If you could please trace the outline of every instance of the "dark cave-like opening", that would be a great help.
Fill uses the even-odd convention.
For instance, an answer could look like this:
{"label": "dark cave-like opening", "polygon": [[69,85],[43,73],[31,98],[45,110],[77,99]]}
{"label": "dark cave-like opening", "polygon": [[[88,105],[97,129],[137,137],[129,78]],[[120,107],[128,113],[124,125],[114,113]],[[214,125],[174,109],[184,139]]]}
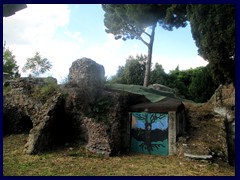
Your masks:
{"label": "dark cave-like opening", "polygon": [[29,116],[28,116],[24,113],[18,109],[16,108],[11,108],[5,111],[4,110],[3,117],[3,123],[4,135],[15,134],[22,134],[20,133],[28,134],[31,129],[33,128],[33,124],[32,121]]}
{"label": "dark cave-like opening", "polygon": [[81,140],[81,138],[79,137],[81,129],[80,126],[80,122],[73,118],[72,114],[66,112],[64,108],[64,103],[63,103],[56,109],[54,117],[51,122],[48,129],[49,132],[52,140],[53,146],[53,148],[58,148],[66,146],[71,144],[72,145],[80,142]]}

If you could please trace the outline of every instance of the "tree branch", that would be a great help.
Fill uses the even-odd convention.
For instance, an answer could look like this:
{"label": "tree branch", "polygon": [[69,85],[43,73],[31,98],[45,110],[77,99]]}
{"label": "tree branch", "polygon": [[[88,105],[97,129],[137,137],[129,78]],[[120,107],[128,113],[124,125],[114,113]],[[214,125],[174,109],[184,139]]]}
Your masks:
{"label": "tree branch", "polygon": [[145,42],[142,37],[139,37],[139,41],[140,39],[148,48],[149,44],[148,42],[147,44],[146,40]]}
{"label": "tree branch", "polygon": [[[148,48],[149,44],[149,43],[146,42],[141,36],[141,35],[140,35],[136,32],[136,28],[132,25],[130,24],[126,24],[126,29],[131,33],[129,34],[134,34],[137,38],[138,36],[138,39],[142,41]],[[142,29],[138,29],[141,31],[141,34],[143,33],[147,35],[147,37],[148,35],[150,39],[151,37],[151,35],[150,35],[143,30]],[[130,25],[131,29],[129,27]]]}
{"label": "tree branch", "polygon": [[150,37],[152,36],[145,31],[141,31],[150,38],[152,38]]}

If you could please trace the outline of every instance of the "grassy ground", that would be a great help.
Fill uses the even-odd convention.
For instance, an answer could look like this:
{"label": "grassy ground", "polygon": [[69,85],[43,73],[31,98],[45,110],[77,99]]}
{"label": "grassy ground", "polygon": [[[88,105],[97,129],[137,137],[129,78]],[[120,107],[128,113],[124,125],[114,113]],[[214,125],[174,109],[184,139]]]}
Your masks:
{"label": "grassy ground", "polygon": [[26,142],[27,135],[20,134],[22,135],[17,135],[5,136],[3,140],[4,146],[3,153],[3,175],[6,176],[106,176],[162,176],[231,176],[235,175],[234,167],[231,167],[226,164],[220,164],[205,162],[187,160],[186,158],[175,156],[164,157],[151,155],[131,154],[115,157],[106,158],[89,153],[83,149],[78,147],[65,147],[56,151],[46,153],[39,155],[29,155],[23,154],[23,149]]}

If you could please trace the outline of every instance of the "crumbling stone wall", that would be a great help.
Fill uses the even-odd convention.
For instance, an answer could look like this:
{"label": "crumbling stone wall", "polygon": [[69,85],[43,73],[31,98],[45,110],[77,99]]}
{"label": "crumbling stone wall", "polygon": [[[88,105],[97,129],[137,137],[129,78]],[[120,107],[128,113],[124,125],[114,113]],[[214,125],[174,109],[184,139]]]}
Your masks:
{"label": "crumbling stone wall", "polygon": [[[61,136],[63,128],[66,132],[67,123],[62,123],[62,106],[63,98],[61,94],[57,91],[49,97],[47,101],[45,102],[39,100],[34,97],[34,93],[37,89],[37,87],[43,87],[48,82],[45,80],[50,78],[18,78],[20,79],[5,82],[4,86],[8,86],[12,88],[4,97],[4,134],[22,132],[23,126],[26,128],[24,132],[28,131],[29,135],[27,143],[25,146],[25,153],[32,154],[44,151],[44,150],[51,149],[58,141],[58,139],[65,140]],[[57,82],[55,79],[51,78],[52,82]]]}
{"label": "crumbling stone wall", "polygon": [[208,103],[211,103],[213,106],[213,111],[217,113],[224,118],[225,118],[225,123],[227,136],[228,148],[228,158],[229,162],[231,165],[235,165],[235,88],[233,84],[228,84],[226,85],[220,85],[211,98]]}
{"label": "crumbling stone wall", "polygon": [[[4,118],[4,127],[8,127],[9,128],[5,129],[5,133],[13,133],[19,130],[19,124],[25,124],[23,121],[29,118],[30,118],[33,124],[37,118],[37,114],[41,109],[42,105],[43,105],[41,101],[37,101],[33,96],[33,93],[36,88],[39,87],[43,86],[46,82],[45,81],[46,78],[18,78],[20,79],[7,81],[4,83],[4,87],[9,87],[10,91],[5,95],[7,96],[3,96],[4,106],[3,110]],[[51,79],[55,82],[58,82],[53,78],[49,78]]]}
{"label": "crumbling stone wall", "polygon": [[87,58],[83,58],[75,61],[70,69],[69,78],[70,79],[69,83],[63,86],[62,89],[65,94],[65,113],[73,120],[74,124],[73,130],[76,141],[81,142],[81,144],[85,144],[86,149],[92,152],[101,154],[108,156],[118,153],[124,149],[128,149],[128,144],[124,142],[125,136],[125,124],[128,123],[128,113],[126,113],[126,108],[128,105],[129,101],[127,101],[128,97],[127,95],[122,95],[116,92],[110,92],[104,88],[105,79],[104,76],[104,70],[102,66]]}
{"label": "crumbling stone wall", "polygon": [[[5,118],[4,128],[8,124],[10,128],[17,121],[22,121],[23,117],[27,117],[31,122],[32,126],[28,129],[29,135],[27,142],[25,146],[24,152],[30,154],[36,154],[66,143],[71,142],[83,145],[90,151],[108,156],[118,153],[124,149],[127,149],[129,144],[124,141],[127,140],[126,125],[128,123],[128,114],[126,109],[129,104],[134,103],[128,94],[122,95],[116,92],[110,92],[104,88],[105,79],[103,66],[99,65],[95,62],[86,58],[75,60],[70,70],[69,75],[69,83],[62,85],[44,101],[39,100],[33,96],[36,89],[44,86],[45,78],[23,78],[13,81],[8,81],[5,85],[11,87],[11,91],[4,97],[4,117],[13,117],[13,121],[9,121],[9,118]],[[18,111],[21,116],[15,116],[10,113]],[[15,128],[19,128],[17,122]]]}
{"label": "crumbling stone wall", "polygon": [[[105,156],[109,156],[117,152],[121,151],[122,147],[121,136],[121,131],[122,123],[124,123],[124,119],[129,117],[123,115],[123,107],[127,105],[121,100],[121,96],[119,93],[103,92],[102,93],[101,99],[105,100],[106,102],[103,101],[98,101],[98,98],[91,102],[82,99],[85,97],[87,92],[79,88],[69,88],[64,87],[64,91],[69,93],[65,97],[64,110],[66,115],[72,122],[72,131],[74,135],[72,135],[76,142],[85,145],[86,149],[92,152],[102,154]],[[107,101],[108,104],[105,104]]]}
{"label": "crumbling stone wall", "polygon": [[65,142],[64,141],[64,137],[60,137],[63,135],[61,134],[67,133],[67,130],[63,127],[68,125],[66,124],[68,123],[62,123],[63,119],[61,119],[62,111],[61,113],[62,102],[62,98],[61,94],[56,94],[56,95],[52,97],[42,106],[41,110],[37,112],[36,117],[33,124],[33,128],[30,130],[28,140],[25,146],[24,152],[28,153],[29,154],[34,154],[48,150],[52,148],[59,143],[59,141]]}

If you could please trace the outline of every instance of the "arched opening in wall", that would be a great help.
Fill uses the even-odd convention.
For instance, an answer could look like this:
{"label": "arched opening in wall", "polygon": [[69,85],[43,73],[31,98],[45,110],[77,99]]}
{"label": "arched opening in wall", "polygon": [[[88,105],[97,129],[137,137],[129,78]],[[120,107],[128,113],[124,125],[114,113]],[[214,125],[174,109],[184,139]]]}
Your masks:
{"label": "arched opening in wall", "polygon": [[26,114],[16,107],[12,107],[8,109],[4,109],[3,117],[4,135],[13,134],[22,134],[20,133],[28,134],[31,129],[33,128],[33,124],[32,121],[29,116],[26,115]]}
{"label": "arched opening in wall", "polygon": [[67,117],[62,114],[62,116],[57,116],[54,120],[53,124],[50,128],[50,129],[53,139],[54,144],[56,148],[59,147],[63,146],[66,144],[71,144],[75,141],[73,123],[72,119]]}
{"label": "arched opening in wall", "polygon": [[45,131],[48,132],[44,134],[47,136],[48,136],[50,142],[48,147],[49,147],[48,151],[50,149],[56,149],[64,147],[75,144],[78,140],[78,134],[80,134],[79,130],[80,124],[69,114],[65,112],[63,103],[54,110],[54,115],[50,118],[52,118],[48,127],[45,128]]}

